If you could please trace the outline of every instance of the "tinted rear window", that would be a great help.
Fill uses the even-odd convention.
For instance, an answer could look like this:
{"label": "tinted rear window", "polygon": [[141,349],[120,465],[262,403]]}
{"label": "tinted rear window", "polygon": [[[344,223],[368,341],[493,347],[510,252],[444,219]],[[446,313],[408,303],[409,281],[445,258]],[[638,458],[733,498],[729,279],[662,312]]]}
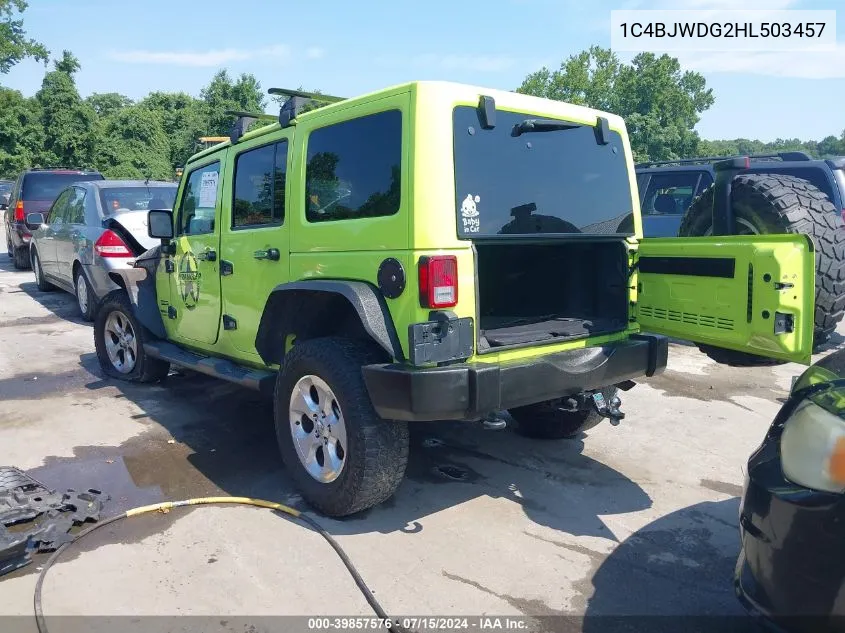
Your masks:
{"label": "tinted rear window", "polygon": [[132,187],[111,187],[101,189],[99,194],[103,211],[107,215],[118,211],[135,210],[166,209],[172,209],[177,191],[177,185],[170,187],[161,186],[153,187],[140,186]]}
{"label": "tinted rear window", "polygon": [[79,182],[105,179],[101,174],[68,174],[46,173],[28,173],[24,178],[21,196],[22,200],[54,200],[63,189],[72,184]]}
{"label": "tinted rear window", "polygon": [[622,138],[617,132],[611,131],[608,144],[598,144],[595,128],[588,126],[524,133],[515,137],[513,131],[517,125],[534,116],[497,110],[495,128],[482,129],[477,108],[460,106],[454,110],[454,151],[458,232],[461,237],[555,233],[614,234],[633,209],[631,190]]}

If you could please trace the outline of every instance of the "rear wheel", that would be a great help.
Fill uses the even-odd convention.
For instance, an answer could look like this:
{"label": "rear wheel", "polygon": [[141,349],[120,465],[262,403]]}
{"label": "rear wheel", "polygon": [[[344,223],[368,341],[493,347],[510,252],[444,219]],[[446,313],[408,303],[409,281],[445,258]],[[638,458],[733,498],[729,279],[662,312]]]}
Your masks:
{"label": "rear wheel", "polygon": [[[561,406],[562,398],[511,409],[508,411],[518,424],[518,431],[525,436],[540,439],[562,439],[575,437],[599,424],[603,418],[593,409],[575,412],[564,410]],[[617,387],[607,387],[601,390],[606,401],[610,401],[618,392]]]}
{"label": "rear wheel", "polygon": [[144,343],[155,338],[148,330],[138,322],[133,313],[129,299],[124,290],[117,290],[106,296],[97,314],[94,326],[94,339],[97,356],[101,367],[105,374],[111,377],[131,382],[152,382],[164,379],[169,374],[169,363],[146,355]]}
{"label": "rear wheel", "polygon": [[32,260],[31,264],[33,269],[37,286],[40,291],[46,292],[54,289],[54,286],[44,278],[42,266],[37,251],[33,248],[32,255]]}
{"label": "rear wheel", "polygon": [[13,248],[13,253],[14,267],[19,270],[25,270],[30,268],[29,254],[27,247],[19,247],[17,248]]}
{"label": "rear wheel", "polygon": [[321,338],[296,343],[285,358],[276,383],[274,407],[276,430],[283,462],[305,500],[327,516],[346,516],[372,507],[391,497],[404,477],[409,448],[409,434],[406,422],[382,420],[373,408],[362,375],[361,366],[381,361],[381,354],[369,345],[344,338]]}
{"label": "rear wheel", "polygon": [[78,269],[75,275],[74,284],[77,303],[81,317],[86,321],[93,321],[96,310],[96,304],[97,300],[86,278],[81,269]]}
{"label": "rear wheel", "polygon": [[[803,233],[811,237],[815,246],[816,264],[816,282],[814,328],[814,347],[824,343],[845,315],[845,225],[833,205],[824,193],[807,181],[793,176],[770,174],[743,174],[735,178],[732,184],[733,210],[736,223],[735,235]],[[712,235],[713,184],[693,202],[684,218],[679,231],[679,237]],[[737,365],[773,365],[781,362],[746,353],[700,345],[700,349],[719,362]]]}

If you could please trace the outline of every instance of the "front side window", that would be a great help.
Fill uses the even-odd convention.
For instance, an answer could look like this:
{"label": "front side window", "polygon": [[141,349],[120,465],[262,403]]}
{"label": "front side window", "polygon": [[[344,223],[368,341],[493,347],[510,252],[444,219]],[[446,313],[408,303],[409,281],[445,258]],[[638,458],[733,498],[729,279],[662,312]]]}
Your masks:
{"label": "front side window", "polygon": [[284,198],[286,167],[287,141],[275,144],[264,146],[241,153],[236,160],[232,224],[233,228],[268,225],[281,225],[284,220]]}
{"label": "front side window", "polygon": [[50,210],[46,222],[51,225],[56,226],[63,224],[69,202],[72,198],[74,194],[74,190],[71,188],[60,193],[53,204]]}
{"label": "front side window", "polygon": [[180,204],[179,219],[180,234],[187,235],[195,235],[213,233],[215,228],[215,219],[220,163],[215,162],[192,171],[186,183]]}
{"label": "front side window", "polygon": [[622,221],[633,212],[633,201],[622,136],[611,130],[606,144],[601,142],[597,129],[591,126],[539,118],[529,114],[500,110],[496,111],[495,127],[485,130],[476,107],[458,106],[453,113],[454,141],[455,198],[459,237],[464,238],[537,234],[616,234]]}
{"label": "front side window", "polygon": [[309,222],[317,222],[393,215],[399,210],[400,202],[402,135],[402,114],[398,109],[361,117],[315,130],[309,137],[306,173],[306,217]]}

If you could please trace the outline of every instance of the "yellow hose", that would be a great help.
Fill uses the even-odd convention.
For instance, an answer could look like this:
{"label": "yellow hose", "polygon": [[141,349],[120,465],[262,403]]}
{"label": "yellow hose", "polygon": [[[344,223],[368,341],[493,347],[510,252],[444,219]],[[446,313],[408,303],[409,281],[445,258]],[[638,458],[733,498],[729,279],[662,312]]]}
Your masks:
{"label": "yellow hose", "polygon": [[165,512],[175,508],[190,506],[213,504],[227,504],[250,505],[283,512],[299,519],[301,514],[298,510],[282,504],[259,499],[244,497],[210,497],[198,498],[169,502],[165,502],[134,508],[125,512],[126,519],[127,518],[151,512],[161,511]]}
{"label": "yellow hose", "polygon": [[51,556],[43,566],[37,580],[34,595],[34,607],[37,627],[40,633],[48,633],[42,606],[41,598],[44,579],[48,571],[66,548],[95,530],[120,520],[154,512],[167,512],[172,509],[193,506],[217,504],[233,504],[255,506],[280,512],[294,518],[310,527],[324,538],[336,552],[347,569],[361,592],[377,616],[385,622],[387,632],[400,633],[407,631],[388,616],[340,546],[330,534],[312,518],[291,507],[279,503],[246,497],[234,497],[225,496],[197,498],[160,503],[134,508],[101,521],[82,531],[69,542],[62,544]]}

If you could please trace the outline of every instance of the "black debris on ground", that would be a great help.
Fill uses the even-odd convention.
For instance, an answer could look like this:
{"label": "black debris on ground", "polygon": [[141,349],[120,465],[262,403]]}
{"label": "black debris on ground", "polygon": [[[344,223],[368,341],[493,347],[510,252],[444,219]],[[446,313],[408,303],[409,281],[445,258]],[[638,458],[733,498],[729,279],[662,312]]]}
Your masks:
{"label": "black debris on ground", "polygon": [[90,489],[82,493],[71,489],[63,493],[51,490],[16,467],[0,467],[0,576],[30,564],[33,552],[52,552],[73,538],[72,529],[84,523],[99,521],[104,501],[109,500],[98,490]]}

